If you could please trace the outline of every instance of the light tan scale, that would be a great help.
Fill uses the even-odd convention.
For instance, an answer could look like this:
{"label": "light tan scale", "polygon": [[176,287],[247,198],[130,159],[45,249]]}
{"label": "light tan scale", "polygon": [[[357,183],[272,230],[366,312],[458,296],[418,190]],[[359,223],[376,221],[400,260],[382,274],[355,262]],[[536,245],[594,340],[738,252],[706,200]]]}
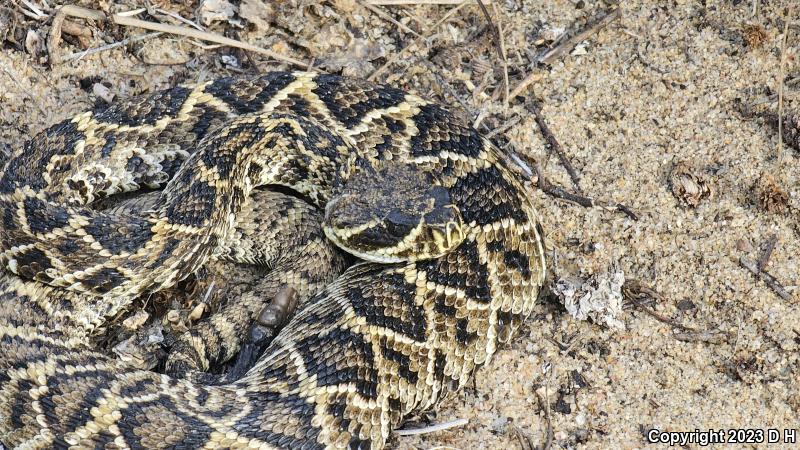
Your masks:
{"label": "light tan scale", "polygon": [[[105,110],[84,113],[47,129],[13,153],[0,172],[0,260],[8,270],[0,276],[0,442],[11,448],[199,448],[382,449],[391,433],[408,415],[433,407],[446,390],[462,387],[530,313],[545,276],[543,235],[536,212],[516,172],[492,144],[440,106],[396,89],[331,75],[275,72],[256,77],[230,78],[176,88],[121,102]],[[308,291],[293,317],[241,379],[225,384],[208,384],[132,368],[92,348],[93,334],[102,333],[109,319],[130,308],[135,297],[167,288],[219,258],[270,265],[275,280],[270,289],[250,295],[243,310],[251,321],[278,285],[296,283]],[[229,359],[237,350],[248,320],[226,329],[222,316],[210,317],[201,338],[188,334],[186,350],[170,356],[190,372],[210,361],[207,354],[185,355],[205,345]],[[361,259],[330,283],[307,281],[335,264],[331,259],[308,263],[332,243]],[[161,189],[152,207],[121,213],[97,207],[105,199],[146,189]],[[265,195],[284,196],[292,213],[309,207],[296,222],[268,217],[274,202],[257,200]],[[286,258],[260,257],[277,248]],[[274,232],[253,233],[269,222]]]}

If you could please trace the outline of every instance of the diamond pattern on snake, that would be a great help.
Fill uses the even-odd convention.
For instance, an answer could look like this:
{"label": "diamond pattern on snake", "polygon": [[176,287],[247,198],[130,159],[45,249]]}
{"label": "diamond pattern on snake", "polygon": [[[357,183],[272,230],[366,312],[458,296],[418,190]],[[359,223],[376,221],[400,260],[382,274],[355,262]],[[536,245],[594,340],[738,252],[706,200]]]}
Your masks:
{"label": "diamond pattern on snake", "polygon": [[[105,110],[84,112],[42,131],[10,156],[0,171],[0,261],[6,269],[0,277],[0,442],[11,448],[199,448],[382,449],[392,430],[411,414],[433,407],[447,390],[462,387],[529,316],[545,277],[543,231],[522,179],[494,145],[441,106],[400,90],[332,75],[276,72],[254,77],[224,78],[121,101]],[[218,313],[238,320],[206,320],[171,355],[173,375],[134,369],[91,344],[115,316],[130,310],[137,297],[167,289],[216,260],[270,265],[267,286]],[[287,285],[297,292],[296,311],[249,370],[233,381],[204,382],[193,375],[234,356],[263,307]],[[148,208],[98,208],[103,200],[146,190],[158,190]],[[358,261],[348,266],[340,249]]]}

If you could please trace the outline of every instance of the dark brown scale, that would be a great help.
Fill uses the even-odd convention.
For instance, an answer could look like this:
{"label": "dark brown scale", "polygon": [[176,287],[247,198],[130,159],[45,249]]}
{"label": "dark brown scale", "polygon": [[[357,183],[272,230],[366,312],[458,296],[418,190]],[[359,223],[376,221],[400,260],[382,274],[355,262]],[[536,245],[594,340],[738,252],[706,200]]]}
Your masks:
{"label": "dark brown scale", "polygon": [[315,79],[317,86],[313,92],[323,101],[325,105],[345,127],[350,128],[358,124],[369,111],[396,106],[405,100],[406,93],[397,89],[345,80],[338,76],[332,75],[320,75]]}
{"label": "dark brown scale", "polygon": [[146,97],[146,101],[134,102],[125,102],[111,106],[104,110],[95,113],[94,117],[100,122],[131,126],[146,125],[153,125],[157,120],[167,117],[175,117],[179,112],[192,89],[179,86],[166,91],[159,92]]}
{"label": "dark brown scale", "polygon": [[238,114],[244,114],[258,112],[263,108],[264,104],[270,101],[275,93],[289,85],[295,79],[292,74],[283,72],[272,72],[253,79],[224,78],[217,80],[207,87],[205,91],[222,100]]}
{"label": "dark brown scale", "polygon": [[422,341],[426,340],[427,326],[424,309],[414,303],[414,287],[406,283],[401,273],[374,273],[376,282],[372,285],[360,286],[351,286],[345,295],[350,298],[358,316],[364,318],[367,324],[376,325],[409,337],[417,341]]}
{"label": "dark brown scale", "polygon": [[[82,133],[78,132],[76,124],[66,120],[44,131],[25,144],[23,151],[18,155],[12,157],[0,178],[0,193],[7,194],[12,192],[23,183],[38,191],[46,187],[46,181],[41,175],[45,173],[48,164],[55,155],[72,155],[76,144],[83,139]],[[31,178],[31,174],[39,175]]]}
{"label": "dark brown scale", "polygon": [[437,155],[445,151],[470,157],[477,157],[483,148],[480,136],[476,130],[458,124],[450,112],[437,105],[430,104],[420,108],[420,113],[414,116],[415,123],[419,131],[417,135],[411,138],[411,147],[413,156],[424,156]]}
{"label": "dark brown scale", "polygon": [[503,174],[496,167],[493,166],[462,176],[449,188],[455,204],[460,208],[463,219],[466,223],[474,223],[479,226],[494,223],[506,218],[513,219],[519,223],[525,223],[528,219],[525,215],[519,195]]}
{"label": "dark brown scale", "polygon": [[468,298],[482,302],[491,302],[491,294],[489,290],[488,268],[479,259],[477,245],[474,241],[466,241],[458,248],[449,254],[437,260],[418,262],[417,269],[428,274],[428,280],[438,284],[464,290]]}

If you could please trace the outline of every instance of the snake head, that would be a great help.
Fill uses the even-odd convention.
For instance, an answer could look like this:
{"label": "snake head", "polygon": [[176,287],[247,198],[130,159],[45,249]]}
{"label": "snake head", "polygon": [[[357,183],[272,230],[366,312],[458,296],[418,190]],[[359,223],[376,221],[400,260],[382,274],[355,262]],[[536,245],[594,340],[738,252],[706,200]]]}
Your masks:
{"label": "snake head", "polygon": [[329,239],[342,249],[360,258],[373,262],[390,263],[437,258],[457,247],[465,238],[464,226],[459,209],[452,201],[448,189],[440,185],[431,174],[411,165],[400,165],[374,170],[359,170],[345,182],[341,192],[332,198],[326,207],[324,230]]}

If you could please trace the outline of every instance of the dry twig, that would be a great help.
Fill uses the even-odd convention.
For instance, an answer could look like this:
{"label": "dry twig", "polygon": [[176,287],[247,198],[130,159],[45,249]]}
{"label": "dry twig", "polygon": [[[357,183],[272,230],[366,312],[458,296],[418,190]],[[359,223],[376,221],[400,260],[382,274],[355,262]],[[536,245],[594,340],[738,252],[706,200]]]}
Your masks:
{"label": "dry twig", "polygon": [[164,34],[163,32],[154,32],[141,35],[137,35],[126,39],[102,46],[88,49],[84,51],[76,52],[66,55],[60,58],[60,62],[68,62],[81,59],[87,56],[130,44],[130,43],[142,41],[154,38]]}
{"label": "dry twig", "polygon": [[776,278],[764,270],[760,270],[757,263],[743,256],[739,257],[739,264],[744,268],[751,272],[753,275],[762,280],[779,296],[784,300],[790,301],[792,297],[790,293],[786,289]]}
{"label": "dry twig", "polygon": [[[504,95],[504,112],[507,113],[510,99],[510,89],[508,71],[508,62],[502,25],[499,12],[496,3],[492,5],[498,24],[494,27],[497,38],[497,44],[499,45],[499,49],[503,70],[503,84],[502,91]],[[486,10],[485,6],[481,3],[479,3],[484,11]]]}
{"label": "dry twig", "polygon": [[272,51],[264,48],[240,41],[228,38],[215,33],[206,32],[187,27],[151,22],[122,16],[115,14],[112,18],[114,22],[119,25],[135,27],[172,34],[199,39],[262,54],[277,60],[285,62],[298,67],[307,67],[307,63]]}
{"label": "dry twig", "polygon": [[[110,21],[116,25],[140,28],[165,33],[193,38],[216,43],[262,54],[277,60],[299,67],[308,67],[308,63],[274,52],[270,50],[237,40],[231,39],[221,35],[187,27],[141,20],[131,17],[136,11],[111,15]],[[60,8],[58,15],[78,17],[97,20],[106,20],[106,16],[101,12],[71,5]],[[105,46],[96,51],[102,51],[116,46]]]}
{"label": "dry twig", "polygon": [[[404,47],[397,53],[390,58],[380,67],[367,77],[367,80],[373,81],[383,72],[403,55],[421,43],[426,38],[421,35]],[[426,34],[436,29],[451,18],[454,14],[460,10],[468,2],[460,2],[460,4],[446,13],[442,18],[431,27],[427,28],[424,32]]]}
{"label": "dry twig", "polygon": [[503,133],[520,122],[523,117],[518,115],[513,117],[507,121],[501,126],[494,129],[485,134],[486,139],[490,139],[499,134]]}
{"label": "dry twig", "polygon": [[397,26],[401,29],[418,37],[422,36],[406,25],[400,22],[395,19],[390,15],[381,9],[368,2],[360,2],[363,6],[380,17],[388,21]]}
{"label": "dry twig", "polygon": [[[29,12],[32,12],[36,20],[40,20],[46,18],[47,16],[42,10],[37,7],[27,0],[17,0],[26,6],[29,10]],[[28,11],[23,9],[23,12]]]}
{"label": "dry twig", "polygon": [[487,22],[492,34],[493,41],[495,45],[496,50],[500,59],[504,59],[503,51],[502,50],[500,40],[500,32],[498,27],[494,24],[488,11],[483,1],[481,0],[476,0]]}
{"label": "dry twig", "polygon": [[694,333],[699,332],[695,328],[689,327],[668,318],[658,313],[644,304],[642,300],[648,297],[659,299],[663,299],[663,297],[655,291],[640,282],[636,280],[628,280],[623,286],[622,291],[625,298],[631,303],[635,305],[642,311],[661,322],[682,330],[685,332]]}
{"label": "dry twig", "polygon": [[544,64],[549,64],[557,58],[570,51],[576,45],[602,29],[614,20],[620,17],[620,9],[617,8],[599,19],[588,25],[587,28],[553,48],[537,59],[537,63]]}
{"label": "dry twig", "polygon": [[535,69],[529,74],[510,92],[509,97],[509,101],[517,97],[532,83],[539,80],[543,77],[543,74]]}
{"label": "dry twig", "polygon": [[556,153],[562,165],[569,175],[574,187],[580,195],[584,194],[579,184],[580,180],[575,170],[563,151],[562,148],[547,124],[541,112],[541,102],[534,100],[529,109],[533,114],[542,134],[546,141],[550,150]]}
{"label": "dry twig", "polygon": [[541,165],[538,161],[535,165],[538,179],[538,186],[543,192],[554,197],[574,203],[587,208],[598,207],[606,210],[615,211],[619,211],[628,216],[631,220],[638,221],[638,216],[628,207],[620,203],[606,202],[599,202],[589,197],[569,192],[561,187],[553,185],[548,181],[544,175]]}
{"label": "dry twig", "polygon": [[728,333],[717,330],[699,330],[682,324],[663,316],[644,304],[647,299],[656,299],[663,301],[663,297],[655,291],[637,280],[627,280],[623,286],[623,295],[629,302],[635,305],[642,311],[659,321],[681,330],[681,332],[673,332],[673,337],[679,341],[688,342],[703,342],[711,344],[720,344],[728,341],[731,337]]}
{"label": "dry twig", "polygon": [[774,250],[777,243],[778,239],[777,235],[773,234],[763,245],[762,243],[762,250],[757,262],[757,267],[759,271],[763,271],[767,264]]}
{"label": "dry twig", "polygon": [[530,436],[517,426],[514,426],[513,429],[514,434],[520,446],[520,450],[533,450],[536,448],[531,441]]}
{"label": "dry twig", "polygon": [[550,367],[548,362],[548,367],[545,371],[545,396],[544,400],[539,393],[534,389],[534,392],[540,405],[544,407],[545,411],[545,417],[547,426],[546,437],[545,441],[542,446],[542,450],[549,450],[552,445],[554,437],[549,401],[549,388],[550,380],[549,376],[551,372]]}
{"label": "dry twig", "polygon": [[447,422],[416,429],[401,429],[393,431],[396,435],[403,436],[426,434],[446,430],[448,429],[465,425],[469,422],[468,419],[460,418]]}
{"label": "dry twig", "polygon": [[173,19],[177,20],[194,28],[201,31],[205,31],[205,29],[201,26],[195,22],[185,18],[176,13],[166,10],[160,8],[156,8],[155,11],[173,18]]}

